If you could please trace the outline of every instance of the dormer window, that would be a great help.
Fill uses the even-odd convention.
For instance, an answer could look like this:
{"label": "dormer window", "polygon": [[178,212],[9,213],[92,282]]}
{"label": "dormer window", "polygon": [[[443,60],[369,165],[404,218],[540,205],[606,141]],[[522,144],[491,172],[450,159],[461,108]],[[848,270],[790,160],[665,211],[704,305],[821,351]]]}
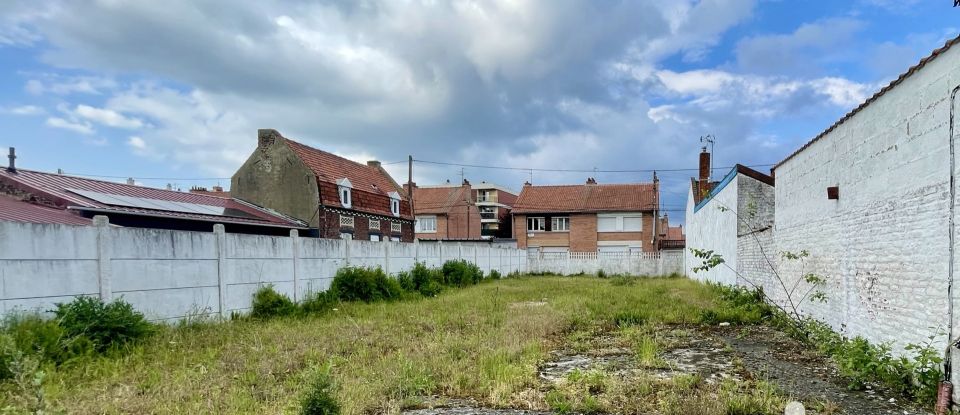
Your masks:
{"label": "dormer window", "polygon": [[390,205],[391,211],[394,216],[400,216],[400,196],[398,192],[389,192],[390,201]]}
{"label": "dormer window", "polygon": [[337,181],[338,190],[340,201],[342,206],[346,208],[351,208],[352,204],[352,197],[351,193],[352,189],[352,185],[348,178],[344,178]]}

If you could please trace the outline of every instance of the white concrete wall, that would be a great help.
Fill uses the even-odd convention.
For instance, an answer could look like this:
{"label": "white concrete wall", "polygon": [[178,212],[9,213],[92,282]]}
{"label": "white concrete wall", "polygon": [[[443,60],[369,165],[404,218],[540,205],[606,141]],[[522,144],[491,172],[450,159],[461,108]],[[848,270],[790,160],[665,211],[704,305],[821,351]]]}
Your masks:
{"label": "white concrete wall", "polygon": [[608,274],[644,275],[649,276],[669,275],[674,273],[682,274],[684,253],[680,251],[664,251],[660,252],[626,253],[600,253],[596,252],[578,253],[563,252],[551,253],[539,253],[531,254],[528,259],[529,272],[547,272],[562,275],[569,275],[582,273],[589,274],[595,274],[601,270]]}
{"label": "white concrete wall", "polygon": [[[960,46],[947,51],[809,147],[777,168],[775,239],[778,251],[810,251],[805,266],[797,261],[780,261],[778,267],[786,278],[795,279],[810,271],[826,278],[826,304],[807,304],[802,311],[851,336],[860,335],[875,343],[890,342],[898,352],[907,344],[925,342],[928,336],[946,332],[949,326],[948,300],[950,177],[960,172],[950,170],[950,139],[950,126],[951,92],[960,82]],[[839,186],[839,200],[827,200],[827,186]],[[947,336],[939,335],[935,344],[939,351],[946,345]]]}
{"label": "white concrete wall", "polygon": [[[692,189],[688,196],[687,208],[685,221],[686,225],[686,239],[685,272],[688,277],[702,281],[734,285],[738,282],[735,270],[737,266],[737,248],[738,222],[735,212],[738,206],[738,180],[734,179],[728,183],[702,207],[694,213],[694,207]],[[721,265],[706,271],[693,272],[693,268],[702,265],[703,260],[690,253],[690,249],[711,250],[723,257],[726,265]]]}
{"label": "white concrete wall", "polygon": [[775,274],[776,256],[773,233],[775,205],[775,191],[774,187],[743,174],[737,176],[738,188],[738,206],[736,212],[738,216],[736,269],[739,276],[738,283],[745,286],[761,285],[766,289],[773,288],[768,285],[772,280]]}
{"label": "white concrete wall", "polygon": [[94,295],[105,299],[122,298],[153,320],[174,320],[193,314],[225,315],[249,310],[253,292],[268,283],[297,301],[308,293],[323,291],[329,287],[337,270],[347,265],[379,267],[393,275],[411,269],[417,261],[439,268],[446,260],[463,259],[475,263],[486,273],[495,269],[502,274],[526,271],[526,251],[480,243],[420,242],[416,243],[349,241],[295,237],[278,237],[235,234],[190,232],[113,227],[104,223],[98,226],[71,226],[0,222],[0,315],[16,310],[51,310],[55,303],[69,301],[75,296]]}

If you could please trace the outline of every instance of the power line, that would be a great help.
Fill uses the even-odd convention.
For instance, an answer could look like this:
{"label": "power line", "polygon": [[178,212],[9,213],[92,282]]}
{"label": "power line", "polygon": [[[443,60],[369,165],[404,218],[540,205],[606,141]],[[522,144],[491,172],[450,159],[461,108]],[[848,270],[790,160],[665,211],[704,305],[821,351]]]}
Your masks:
{"label": "power line", "polygon": [[[615,170],[585,169],[564,169],[542,168],[513,167],[509,166],[500,166],[480,165],[456,163],[414,159],[415,162],[438,165],[487,169],[493,169],[518,171],[565,172],[592,173],[631,173],[674,172],[698,171],[698,168],[670,169],[637,169]],[[775,163],[765,164],[749,165],[745,167],[765,167],[774,166]],[[730,169],[735,166],[727,167],[713,167],[713,169]]]}

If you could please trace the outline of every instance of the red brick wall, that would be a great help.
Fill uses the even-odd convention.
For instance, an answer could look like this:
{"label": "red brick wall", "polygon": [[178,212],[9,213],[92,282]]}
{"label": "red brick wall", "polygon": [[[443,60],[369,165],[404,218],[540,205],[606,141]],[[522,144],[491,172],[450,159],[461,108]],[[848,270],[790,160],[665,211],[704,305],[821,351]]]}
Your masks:
{"label": "red brick wall", "polygon": [[[341,213],[337,211],[323,210],[320,223],[320,237],[334,239],[339,239],[341,232],[351,233],[354,240],[369,240],[370,233],[369,224],[369,218],[366,216],[359,216],[349,213]],[[386,239],[392,236],[400,236],[402,242],[413,242],[413,225],[405,222],[401,224],[401,232],[399,235],[391,232],[391,220],[386,218],[380,218],[380,228],[375,232],[380,234],[382,239]],[[354,228],[340,228],[340,218],[341,214],[350,216],[354,216]]]}
{"label": "red brick wall", "polygon": [[513,238],[515,238],[519,249],[527,249],[526,226],[526,215],[515,215],[513,219]]}
{"label": "red brick wall", "polygon": [[597,219],[596,214],[574,214],[570,215],[570,252],[595,252],[597,249]]}

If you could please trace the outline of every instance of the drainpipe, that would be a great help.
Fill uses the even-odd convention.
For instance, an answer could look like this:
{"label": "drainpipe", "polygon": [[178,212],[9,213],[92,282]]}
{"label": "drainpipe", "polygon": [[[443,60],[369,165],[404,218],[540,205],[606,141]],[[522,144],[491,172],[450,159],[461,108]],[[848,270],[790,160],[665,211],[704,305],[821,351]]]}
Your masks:
{"label": "drainpipe", "polygon": [[949,133],[950,168],[950,200],[948,226],[949,236],[949,254],[947,295],[948,303],[948,342],[944,355],[944,378],[939,387],[936,408],[936,415],[946,415],[951,406],[952,394],[952,385],[951,381],[952,375],[952,350],[957,341],[954,337],[953,327],[954,313],[952,289],[953,291],[955,248],[955,207],[956,197],[955,174],[956,159],[955,154],[954,131],[955,103],[957,92],[960,91],[960,85],[952,90],[950,98]]}

